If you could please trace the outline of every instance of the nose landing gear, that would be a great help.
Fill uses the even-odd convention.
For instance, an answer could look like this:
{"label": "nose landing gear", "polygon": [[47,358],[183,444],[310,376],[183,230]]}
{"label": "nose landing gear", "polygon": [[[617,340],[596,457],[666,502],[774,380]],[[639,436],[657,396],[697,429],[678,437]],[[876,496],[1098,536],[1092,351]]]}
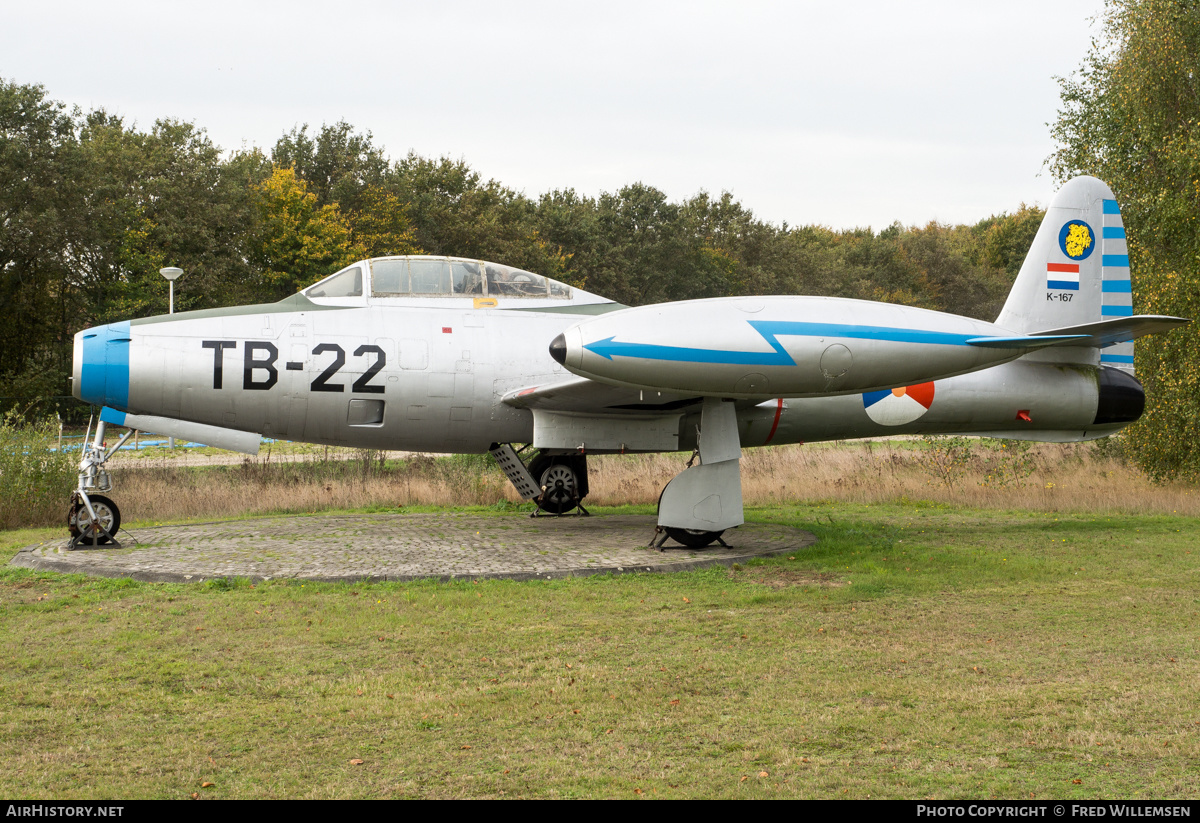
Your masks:
{"label": "nose landing gear", "polygon": [[103,418],[98,424],[94,440],[90,443],[85,443],[78,473],[78,485],[73,495],[67,519],[67,524],[71,539],[68,548],[73,550],[81,545],[108,545],[121,546],[115,536],[120,529],[121,521],[120,512],[113,500],[99,493],[112,490],[111,476],[103,467],[134,432],[129,430],[111,450],[105,451],[104,437],[106,425]]}

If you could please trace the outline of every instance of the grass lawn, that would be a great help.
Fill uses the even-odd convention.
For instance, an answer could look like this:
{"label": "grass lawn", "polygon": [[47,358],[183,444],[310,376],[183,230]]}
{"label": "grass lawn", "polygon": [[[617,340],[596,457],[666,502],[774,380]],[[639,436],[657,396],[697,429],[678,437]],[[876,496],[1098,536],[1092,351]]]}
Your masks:
{"label": "grass lawn", "polygon": [[[1033,513],[930,503],[860,505],[841,502],[749,508],[746,519],[794,524],[818,534],[817,546],[743,568],[556,581],[345,585],[216,581],[201,585],[150,584],[6,570],[0,572],[0,639],[7,664],[0,669],[0,796],[37,798],[234,797],[609,797],[1194,798],[1200,795],[1200,664],[1200,561],[1195,516]],[[60,529],[0,532],[0,549],[60,538]]]}

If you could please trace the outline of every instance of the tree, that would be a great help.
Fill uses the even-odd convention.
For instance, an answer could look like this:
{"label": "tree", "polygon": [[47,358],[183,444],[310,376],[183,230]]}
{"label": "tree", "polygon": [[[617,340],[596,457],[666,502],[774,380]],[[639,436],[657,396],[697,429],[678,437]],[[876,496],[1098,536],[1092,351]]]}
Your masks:
{"label": "tree", "polygon": [[415,233],[407,216],[407,208],[396,195],[378,186],[371,185],[365,190],[360,199],[361,209],[348,215],[353,242],[368,257],[394,255],[421,254],[421,249],[416,244]]}
{"label": "tree", "polygon": [[83,193],[78,184],[82,162],[74,120],[61,104],[47,99],[42,86],[13,84],[0,79],[0,306],[4,306],[4,322],[0,324],[0,395],[15,396],[62,394],[65,390],[64,375],[69,372],[71,316],[77,307],[70,294],[72,262],[69,249],[79,246],[87,227]]}
{"label": "tree", "polygon": [[382,186],[391,178],[389,163],[382,150],[374,146],[372,133],[356,134],[352,126],[343,120],[333,125],[323,125],[314,138],[309,136],[307,124],[294,129],[276,142],[271,158],[276,166],[293,168],[297,177],[304,181],[320,207],[336,203],[344,213],[360,211],[364,208],[363,198],[370,187]]}
{"label": "tree", "polygon": [[169,264],[183,268],[187,276],[177,284],[176,305],[179,309],[204,308],[252,299],[251,276],[240,246],[254,219],[252,192],[271,170],[261,152],[241,153],[222,163],[221,153],[202,130],[189,123],[160,119],[149,133],[127,129],[120,119],[99,111],[89,113],[81,131],[81,145],[86,161],[85,185],[91,234],[88,247],[80,252],[78,269],[87,298],[86,320],[90,323],[165,313],[166,295],[158,269]]}
{"label": "tree", "polygon": [[464,161],[445,158],[431,160],[411,153],[396,165],[395,176],[388,186],[407,207],[407,215],[413,226],[417,245],[432,254],[484,259],[519,267],[561,280],[565,279],[567,259],[555,242],[539,234],[536,207],[532,201],[493,180],[485,180]]}
{"label": "tree", "polygon": [[256,188],[256,221],[247,241],[247,255],[266,287],[277,298],[285,297],[363,256],[363,249],[352,242],[350,225],[335,204],[318,206],[316,197],[290,168],[276,168],[270,177]]}
{"label": "tree", "polygon": [[[1200,4],[1175,0],[1109,0],[1104,15],[1104,31],[1074,77],[1060,79],[1063,105],[1052,131],[1060,146],[1051,159],[1052,170],[1061,181],[1083,172],[1101,178],[1111,186],[1122,209],[1134,279],[1134,303],[1139,312],[1200,318],[1200,76]],[[1200,478],[1200,362],[1194,354],[1200,346],[1200,323],[1137,342],[1136,368],[1147,389],[1147,409],[1141,421],[1129,429],[1126,441],[1141,466],[1155,479]]]}

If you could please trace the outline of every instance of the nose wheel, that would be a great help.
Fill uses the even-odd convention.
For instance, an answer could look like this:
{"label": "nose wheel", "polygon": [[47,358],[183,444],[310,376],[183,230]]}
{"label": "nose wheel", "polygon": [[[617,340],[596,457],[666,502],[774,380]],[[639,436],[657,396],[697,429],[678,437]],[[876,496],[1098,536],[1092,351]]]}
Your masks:
{"label": "nose wheel", "polygon": [[91,516],[82,500],[77,497],[72,504],[67,519],[68,529],[72,537],[72,547],[83,544],[104,545],[116,542],[114,537],[120,528],[121,520],[119,509],[113,501],[105,496],[92,494],[89,498],[95,518]]}

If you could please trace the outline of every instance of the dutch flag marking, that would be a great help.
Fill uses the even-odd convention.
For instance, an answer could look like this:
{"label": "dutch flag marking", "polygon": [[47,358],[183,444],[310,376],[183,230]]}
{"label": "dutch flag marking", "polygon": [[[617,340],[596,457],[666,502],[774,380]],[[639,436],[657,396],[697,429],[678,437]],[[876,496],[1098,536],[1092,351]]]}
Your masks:
{"label": "dutch flag marking", "polygon": [[1051,290],[1079,290],[1079,274],[1080,268],[1079,264],[1047,263],[1047,288]]}

